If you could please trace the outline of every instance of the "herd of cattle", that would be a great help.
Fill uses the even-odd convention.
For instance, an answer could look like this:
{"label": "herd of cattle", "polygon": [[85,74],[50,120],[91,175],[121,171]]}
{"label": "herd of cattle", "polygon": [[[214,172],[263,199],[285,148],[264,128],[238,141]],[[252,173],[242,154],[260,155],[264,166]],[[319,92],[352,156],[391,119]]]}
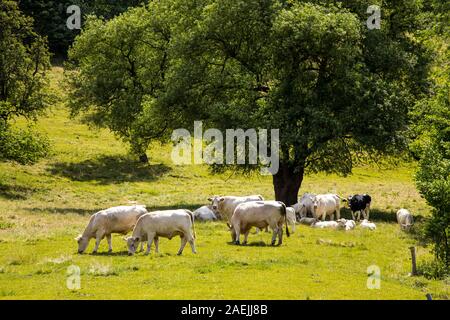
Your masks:
{"label": "herd of cattle", "polygon": [[[150,252],[151,244],[155,242],[155,252],[159,252],[159,237],[171,239],[176,236],[180,236],[181,244],[177,255],[181,255],[185,246],[189,242],[193,253],[196,253],[195,242],[195,220],[203,221],[224,220],[230,230],[233,243],[240,244],[240,234],[245,235],[242,243],[246,245],[251,228],[255,226],[259,230],[271,228],[273,232],[271,245],[275,245],[278,237],[278,245],[282,245],[283,231],[283,224],[285,225],[286,235],[290,236],[288,224],[291,224],[294,232],[296,222],[314,228],[326,228],[348,230],[354,229],[360,220],[362,214],[364,219],[359,224],[360,228],[375,230],[377,225],[369,221],[370,207],[372,199],[368,194],[350,196],[343,198],[335,194],[327,194],[317,195],[306,193],[301,198],[298,203],[289,208],[281,201],[265,201],[262,196],[256,195],[240,197],[232,196],[214,196],[208,199],[211,203],[192,212],[185,209],[169,210],[148,212],[144,205],[123,206],[115,207],[100,211],[92,215],[89,222],[82,235],[77,237],[78,247],[78,253],[84,253],[91,239],[96,238],[93,254],[97,252],[101,240],[106,237],[110,252],[112,252],[111,233],[117,233],[126,234],[132,230],[132,235],[125,238],[129,255],[133,255],[139,246],[142,252],[145,241],[147,245],[146,254]],[[400,209],[397,213],[397,220],[402,230],[409,230],[413,224],[413,217],[407,209]],[[347,204],[352,213],[352,220],[340,218],[341,200]]]}

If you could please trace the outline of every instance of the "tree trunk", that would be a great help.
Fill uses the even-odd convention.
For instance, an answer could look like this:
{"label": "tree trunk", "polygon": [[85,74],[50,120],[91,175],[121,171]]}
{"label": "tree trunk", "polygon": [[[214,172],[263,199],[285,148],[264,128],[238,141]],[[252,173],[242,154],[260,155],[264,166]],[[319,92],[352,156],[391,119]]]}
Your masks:
{"label": "tree trunk", "polygon": [[139,158],[140,162],[143,163],[147,163],[149,162],[148,155],[147,157],[146,153],[144,153],[140,155]]}
{"label": "tree trunk", "polygon": [[292,206],[298,202],[298,193],[303,179],[304,169],[305,168],[301,167],[296,171],[294,166],[290,166],[286,164],[280,163],[280,167],[278,172],[273,177],[273,182],[276,200],[281,201],[287,205],[285,206]]}

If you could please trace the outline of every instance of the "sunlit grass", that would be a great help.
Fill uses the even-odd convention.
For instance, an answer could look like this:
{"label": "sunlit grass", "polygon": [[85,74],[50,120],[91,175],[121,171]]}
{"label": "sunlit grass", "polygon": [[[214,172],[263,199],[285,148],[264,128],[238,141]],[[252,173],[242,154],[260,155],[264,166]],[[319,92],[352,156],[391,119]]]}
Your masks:
{"label": "sunlit grass", "polygon": [[[430,210],[418,193],[412,180],[414,165],[410,163],[387,171],[369,167],[355,169],[354,174],[346,178],[321,174],[306,176],[301,192],[336,192],[343,196],[367,191],[373,197],[372,216],[378,228],[373,232],[357,229],[352,232],[318,230],[302,226],[279,247],[270,247],[270,233],[250,234],[248,247],[231,245],[229,232],[223,223],[196,223],[198,254],[194,256],[187,246],[182,257],[175,256],[180,243],[180,238],[160,240],[160,254],[127,256],[125,243],[119,235],[113,235],[113,254],[108,256],[106,240],[101,245],[98,255],[77,255],[74,237],[83,230],[91,214],[100,209],[136,201],[151,208],[195,208],[206,203],[211,194],[261,194],[268,199],[274,198],[271,178],[257,175],[246,177],[231,174],[210,175],[206,166],[174,166],[170,160],[170,146],[153,144],[149,151],[150,166],[142,165],[127,154],[127,147],[106,130],[93,129],[70,119],[64,105],[58,104],[39,120],[36,129],[48,135],[52,143],[52,155],[33,166],[23,166],[12,163],[0,163],[0,299],[273,299],[424,299],[426,293],[432,293],[435,298],[449,298],[448,281],[428,280],[422,277],[409,277],[410,267],[409,245],[419,245],[408,235],[400,231],[394,220],[394,213],[401,207],[406,207],[417,216],[427,216]],[[73,264],[81,269],[81,290],[69,290],[66,285],[67,268]],[[381,289],[372,291],[367,288],[367,267],[377,265],[381,270]],[[429,248],[418,247],[418,261],[431,260]],[[55,90],[60,90],[55,81],[61,79],[62,69],[54,69],[52,76]],[[349,216],[349,211],[343,210],[343,215]]]}

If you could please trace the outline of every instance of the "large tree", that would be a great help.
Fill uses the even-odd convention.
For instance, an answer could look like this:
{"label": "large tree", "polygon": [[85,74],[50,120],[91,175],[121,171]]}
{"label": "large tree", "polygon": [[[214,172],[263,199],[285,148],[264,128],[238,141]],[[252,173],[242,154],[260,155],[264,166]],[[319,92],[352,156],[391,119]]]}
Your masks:
{"label": "large tree", "polygon": [[450,27],[448,23],[450,16],[450,2],[429,1],[429,10],[423,17],[423,21],[427,28],[422,32],[421,36],[435,55],[429,79],[431,86],[432,95],[419,101],[411,111],[411,117],[413,124],[410,131],[412,140],[410,146],[413,154],[419,160],[419,168],[415,178],[418,189],[432,208],[431,215],[425,222],[425,234],[428,240],[432,240],[436,261],[434,275],[438,277],[446,277],[450,271],[450,67],[449,63],[450,59]]}
{"label": "large tree", "polygon": [[407,109],[425,89],[423,81],[426,74],[425,52],[413,36],[416,29],[415,16],[420,8],[420,2],[398,1],[384,3],[381,30],[369,30],[366,25],[368,7],[373,2],[363,1],[343,2],[335,6],[335,1],[272,1],[216,0],[205,6],[195,26],[183,34],[177,58],[179,62],[171,69],[166,98],[160,100],[162,108],[174,108],[192,122],[192,115],[203,118],[211,126],[221,128],[280,128],[281,166],[273,178],[276,199],[290,205],[297,202],[297,195],[306,170],[349,174],[355,161],[364,157],[395,152],[405,146],[403,134],[407,127]]}
{"label": "large tree", "polygon": [[0,160],[14,160],[24,163],[36,161],[41,156],[45,155],[47,148],[47,143],[38,137],[40,136],[28,130],[14,130],[11,125],[11,120],[17,117],[23,117],[33,121],[48,106],[52,99],[47,89],[49,83],[45,73],[50,66],[49,57],[50,57],[45,39],[33,31],[33,20],[20,12],[15,1],[2,1],[0,3],[0,128]]}
{"label": "large tree", "polygon": [[[421,0],[380,1],[382,12],[381,30],[369,30],[366,24],[368,7],[374,3],[366,0],[346,1],[317,0],[301,1],[251,0],[201,0],[195,1],[161,0],[150,3],[147,14],[143,9],[134,10],[110,22],[92,20],[77,40],[71,52],[74,69],[72,99],[74,112],[85,111],[92,121],[110,128],[143,152],[152,138],[166,138],[171,129],[182,127],[191,128],[194,120],[203,120],[206,127],[222,128],[257,128],[280,129],[280,168],[273,178],[276,199],[290,205],[297,202],[297,195],[306,171],[350,174],[355,161],[397,151],[405,146],[403,134],[407,127],[408,107],[426,91],[427,54],[415,36],[419,24],[418,19],[422,4]],[[259,165],[234,167],[238,170],[255,170]]]}

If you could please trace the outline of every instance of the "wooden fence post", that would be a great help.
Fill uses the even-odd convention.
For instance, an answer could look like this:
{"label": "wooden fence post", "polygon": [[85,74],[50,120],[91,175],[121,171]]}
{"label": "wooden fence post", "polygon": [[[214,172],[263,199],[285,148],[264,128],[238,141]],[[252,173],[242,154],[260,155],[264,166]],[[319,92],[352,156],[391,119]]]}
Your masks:
{"label": "wooden fence post", "polygon": [[415,276],[417,275],[416,260],[416,248],[414,247],[410,247],[411,255],[412,265],[412,269],[411,276]]}

